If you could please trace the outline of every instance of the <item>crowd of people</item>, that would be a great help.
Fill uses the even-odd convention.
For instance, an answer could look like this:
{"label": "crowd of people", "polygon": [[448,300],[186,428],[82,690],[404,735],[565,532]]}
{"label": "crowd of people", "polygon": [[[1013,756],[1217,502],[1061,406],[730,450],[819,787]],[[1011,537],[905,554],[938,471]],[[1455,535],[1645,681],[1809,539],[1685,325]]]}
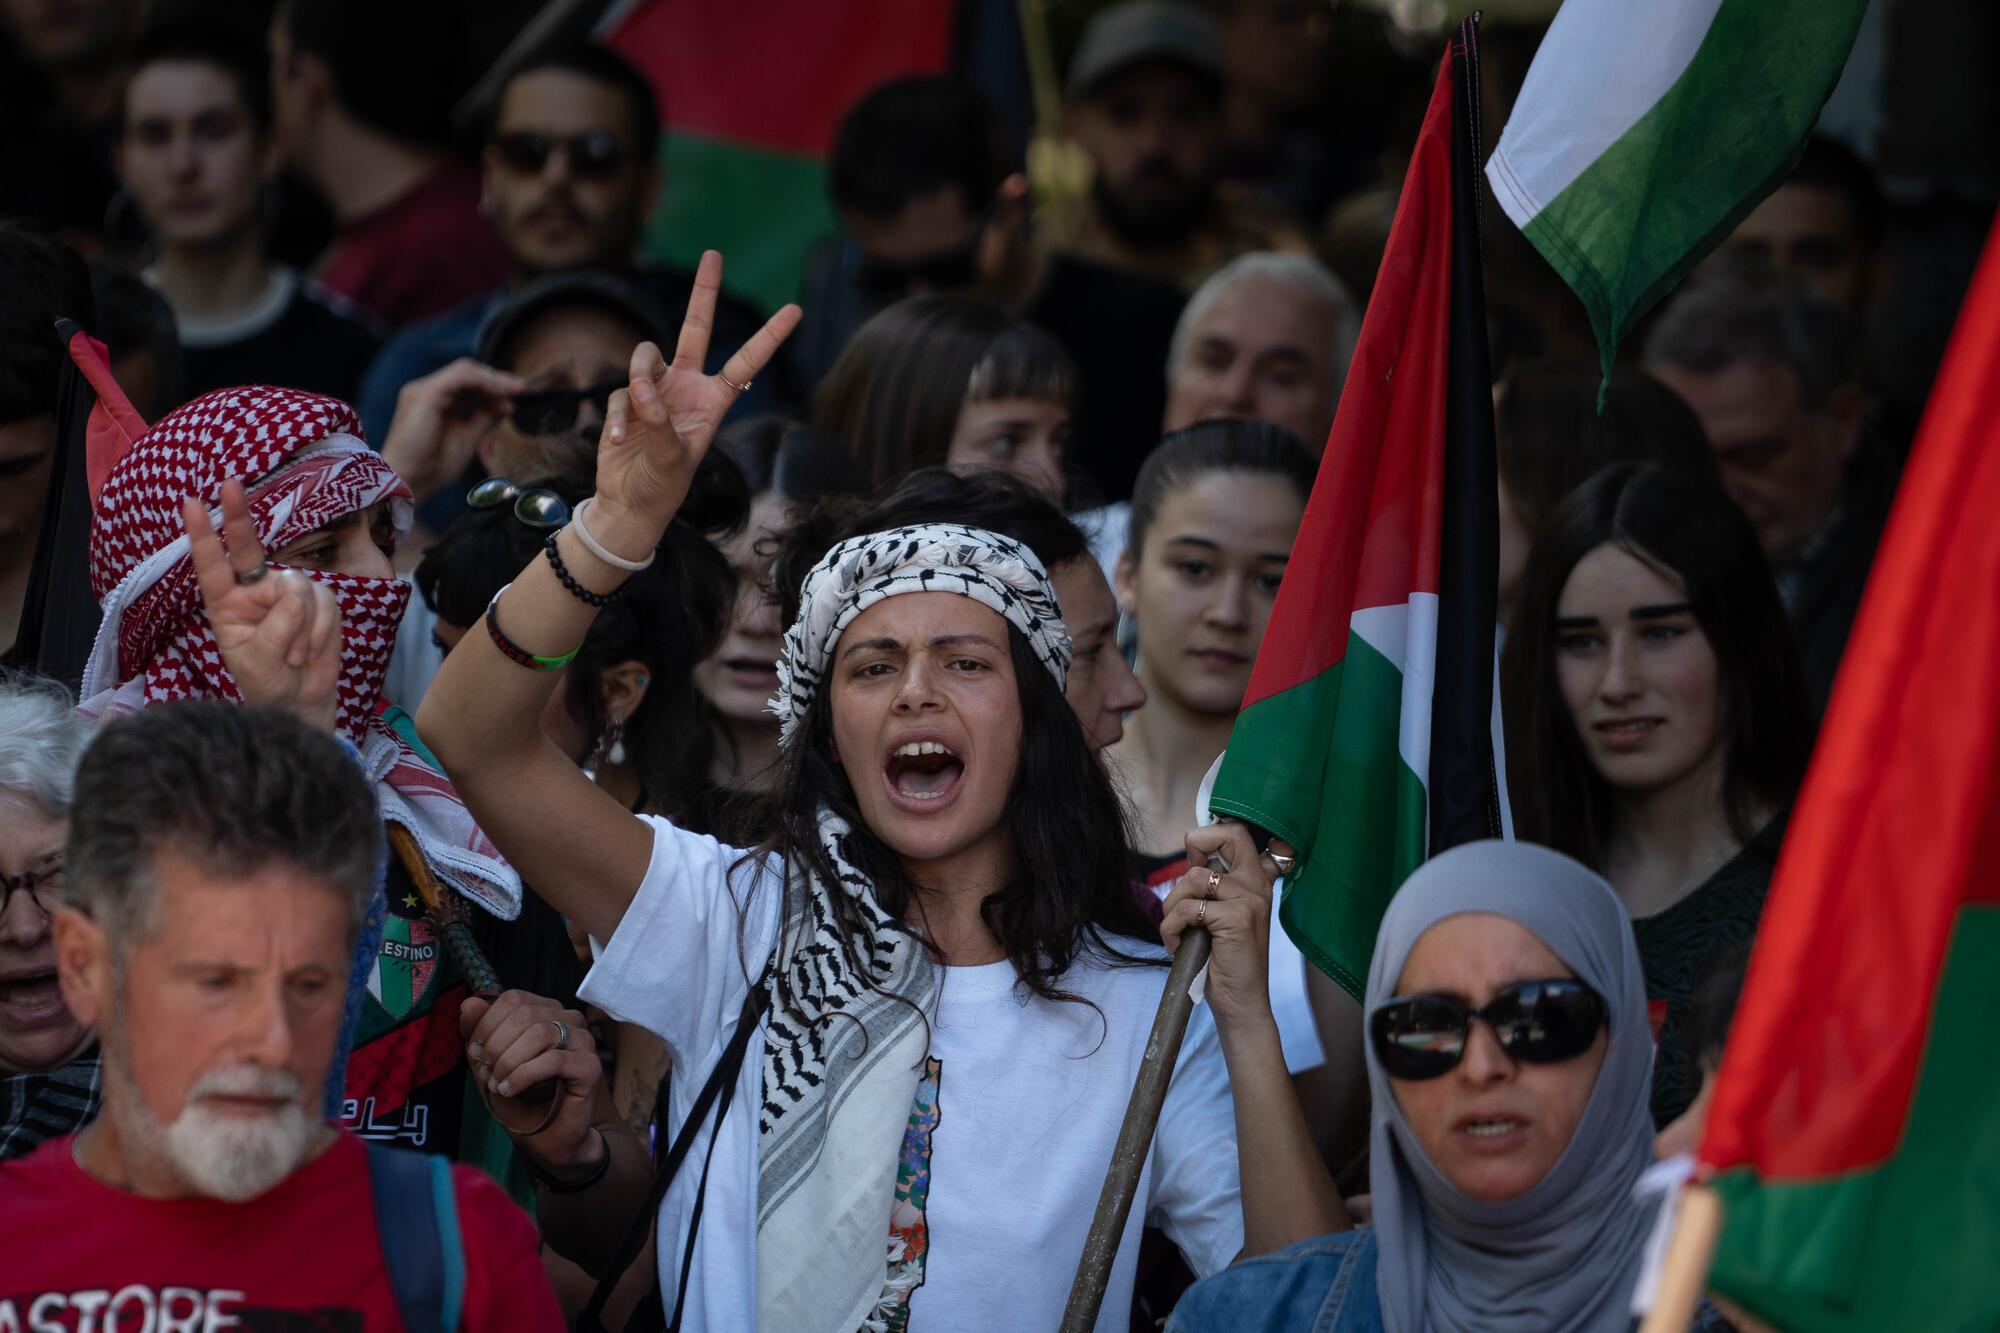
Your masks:
{"label": "crowd of people", "polygon": [[[3,161],[41,163],[35,187],[0,205],[0,754],[0,1328],[1049,1329],[1059,1325],[1177,945],[1198,926],[1214,949],[1118,1242],[1096,1328],[1623,1330],[1658,1205],[1635,1182],[1697,1134],[1744,964],[1925,390],[1898,239],[1910,211],[1850,144],[1816,135],[1793,171],[1600,371],[1569,296],[1496,233],[1490,248],[1505,779],[1516,836],[1435,856],[1394,897],[1361,996],[1321,975],[1276,923],[1292,851],[1243,824],[1202,819],[1319,471],[1394,206],[1396,158],[1371,163],[1320,114],[1334,12],[1303,0],[1125,0],[1089,8],[1059,82],[1065,130],[1088,187],[1044,191],[990,91],[954,72],[898,78],[865,93],[828,132],[829,234],[802,246],[799,300],[768,311],[732,291],[722,254],[682,269],[644,258],[674,95],[585,29],[513,44],[465,119],[452,4],[307,0],[265,5],[0,2],[5,63],[45,97]],[[128,440],[64,404],[61,317],[102,342]],[[88,658],[54,664],[35,635],[64,563],[94,600]],[[56,517],[73,497],[89,524],[65,550]],[[1752,1325],[1704,1302],[1696,1328]]]}

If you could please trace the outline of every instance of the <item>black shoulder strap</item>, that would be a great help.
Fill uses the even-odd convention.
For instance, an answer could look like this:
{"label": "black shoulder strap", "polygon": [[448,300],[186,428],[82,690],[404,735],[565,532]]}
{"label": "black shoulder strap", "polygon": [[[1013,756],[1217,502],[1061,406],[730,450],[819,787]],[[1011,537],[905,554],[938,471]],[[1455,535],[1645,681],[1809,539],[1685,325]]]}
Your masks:
{"label": "black shoulder strap", "polygon": [[399,1309],[409,1333],[450,1333],[442,1323],[446,1296],[446,1266],[434,1203],[430,1160],[418,1153],[400,1151],[371,1142],[365,1144],[379,1241]]}
{"label": "black shoulder strap", "polygon": [[761,985],[752,984],[728,1044],[698,1094],[659,1168],[646,1198],[633,1219],[611,1265],[574,1325],[580,1333],[603,1333],[602,1312],[618,1283],[642,1251],[663,1199],[714,1106],[716,1130],[706,1154],[681,1265],[676,1302],[668,1329],[678,1328],[686,1295],[710,1165],[721,1126],[727,1115],[751,1033],[757,1028],[763,1009]]}

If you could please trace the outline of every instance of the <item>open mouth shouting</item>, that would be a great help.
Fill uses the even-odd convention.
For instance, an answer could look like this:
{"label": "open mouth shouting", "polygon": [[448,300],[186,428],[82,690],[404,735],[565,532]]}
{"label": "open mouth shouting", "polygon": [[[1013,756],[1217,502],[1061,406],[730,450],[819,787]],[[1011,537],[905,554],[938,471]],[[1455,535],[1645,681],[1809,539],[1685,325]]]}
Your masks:
{"label": "open mouth shouting", "polygon": [[950,805],[962,789],[965,772],[964,761],[953,747],[942,740],[931,736],[912,736],[895,743],[882,763],[884,779],[891,801],[900,809],[914,813],[931,813]]}
{"label": "open mouth shouting", "polygon": [[29,969],[0,978],[0,1014],[4,1014],[10,1026],[22,1028],[41,1025],[63,1019],[66,1012],[55,969]]}

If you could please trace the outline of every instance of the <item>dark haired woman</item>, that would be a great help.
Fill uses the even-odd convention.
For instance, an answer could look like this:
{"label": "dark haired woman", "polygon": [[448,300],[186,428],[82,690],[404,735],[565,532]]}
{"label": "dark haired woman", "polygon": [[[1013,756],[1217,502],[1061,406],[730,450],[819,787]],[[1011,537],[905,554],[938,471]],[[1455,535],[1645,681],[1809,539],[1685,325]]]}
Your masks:
{"label": "dark haired woman", "polygon": [[[840,1332],[925,1319],[953,1328],[1046,1328],[1057,1322],[1156,1005],[1161,976],[1128,889],[1119,803],[1061,692],[1068,647],[1041,565],[1024,547],[988,532],[940,525],[856,539],[814,566],[780,671],[785,757],[773,837],[753,854],[623,811],[518,718],[542,706],[557,662],[667,525],[724,411],[798,321],[788,306],[712,378],[700,373],[720,261],[707,256],[673,366],[643,343],[608,418],[596,492],[559,537],[555,556],[527,567],[450,658],[424,705],[421,726],[532,880],[563,885],[561,905],[607,945],[585,994],[660,1033],[677,1060],[669,1117],[678,1132],[711,1078],[719,1108],[666,1193],[659,1219],[661,1283],[686,1326]],[[1123,1324],[1141,1219],[1155,1217],[1203,1271],[1331,1226],[1339,1205],[1312,1181],[1305,1127],[1284,1075],[1259,969],[1271,871],[1238,825],[1190,833],[1191,844],[1231,868],[1192,872],[1167,912],[1169,938],[1198,922],[1215,937],[1208,1006],[1183,1048],[1105,1305],[1105,1329]],[[1231,1110],[1259,1132],[1234,1135]]]}
{"label": "dark haired woman", "polygon": [[1502,657],[1512,802],[1519,836],[1560,849],[1606,876],[1633,920],[1659,1030],[1652,1112],[1663,1125],[1686,1109],[1700,1083],[1684,1032],[1696,984],[1717,954],[1753,936],[1774,863],[1784,813],[1802,776],[1813,728],[1807,695],[1770,572],[1750,524],[1719,490],[1657,465],[1623,464],[1602,471],[1566,498],[1544,524],[1528,562],[1517,620]]}
{"label": "dark haired woman", "polygon": [[774,573],[781,617],[787,624],[798,615],[798,593],[807,572],[825,550],[848,538],[897,527],[943,522],[992,531],[1026,545],[1046,568],[1073,650],[1064,691],[1094,750],[1116,743],[1130,714],[1144,705],[1147,696],[1115,642],[1119,611],[1105,574],[1094,559],[1083,531],[1050,501],[1018,479],[995,472],[961,474],[939,467],[914,472],[887,494],[872,501],[848,500],[815,506],[788,535]]}
{"label": "dark haired woman", "polygon": [[1534,532],[1564,496],[1604,467],[1623,462],[1654,462],[1719,489],[1720,477],[1700,420],[1679,396],[1647,374],[1629,369],[1615,370],[1607,384],[1594,364],[1541,361],[1509,373],[1496,397],[1496,452],[1499,480],[1499,616],[1502,624],[1511,625]]}
{"label": "dark haired woman", "polygon": [[845,447],[860,466],[866,490],[883,492],[916,468],[942,464],[959,471],[994,470],[1017,476],[1060,504],[1066,497],[1065,458],[1077,384],[1075,366],[1062,346],[1042,330],[994,306],[962,296],[932,295],[903,299],[867,321],[852,336],[815,395],[812,424]]}
{"label": "dark haired woman", "polygon": [[[750,496],[747,519],[719,545],[734,574],[735,597],[723,638],[695,669],[694,681],[705,716],[693,734],[692,772],[707,787],[702,809],[681,822],[721,835],[718,821],[736,815],[730,794],[769,791],[778,776],[778,723],[770,709],[783,631],[771,582],[771,565],[780,534],[806,502],[848,490],[853,467],[838,445],[804,424],[773,415],[736,422],[719,433],[714,452],[734,463],[743,476]],[[688,806],[659,811],[670,815]]]}

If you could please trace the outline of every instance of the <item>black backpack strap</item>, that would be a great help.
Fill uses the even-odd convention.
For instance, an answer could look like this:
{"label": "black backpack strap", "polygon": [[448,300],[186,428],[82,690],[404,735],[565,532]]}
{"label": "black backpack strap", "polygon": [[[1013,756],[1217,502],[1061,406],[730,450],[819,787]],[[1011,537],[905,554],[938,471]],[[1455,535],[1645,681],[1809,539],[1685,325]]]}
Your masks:
{"label": "black backpack strap", "polygon": [[451,1188],[448,1161],[369,1142],[365,1144],[379,1242],[400,1313],[409,1333],[454,1333],[459,1321],[464,1269],[462,1246]]}
{"label": "black backpack strap", "polygon": [[[602,1312],[613,1291],[643,1249],[665,1195],[714,1106],[716,1130],[706,1154],[680,1270],[678,1292],[672,1320],[664,1326],[670,1330],[678,1327],[688,1286],[693,1251],[698,1232],[709,1169],[722,1124],[726,1117],[751,1034],[757,1029],[763,1011],[762,986],[753,983],[738,1017],[736,1028],[717,1063],[699,1091],[687,1117],[657,1171],[646,1198],[630,1224],[614,1260],[574,1324],[579,1333],[603,1333]],[[663,1309],[657,1299],[640,1307],[642,1311]]]}

